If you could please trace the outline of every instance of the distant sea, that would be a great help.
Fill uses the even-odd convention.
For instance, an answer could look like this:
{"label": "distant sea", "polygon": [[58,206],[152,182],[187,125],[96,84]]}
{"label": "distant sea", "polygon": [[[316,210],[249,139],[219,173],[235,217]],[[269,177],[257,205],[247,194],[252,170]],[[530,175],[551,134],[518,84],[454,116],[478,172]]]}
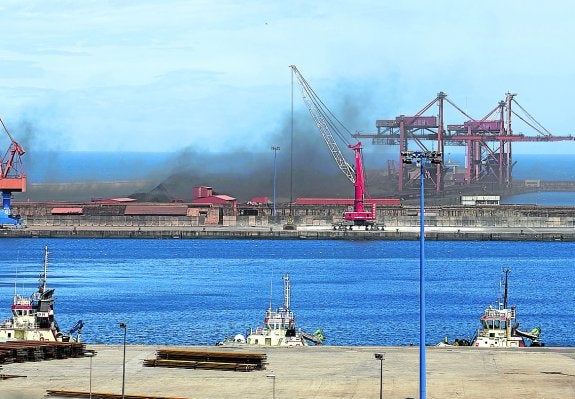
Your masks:
{"label": "distant sea", "polygon": [[146,179],[150,177],[168,173],[173,165],[171,161],[174,157],[174,153],[156,152],[44,152],[46,153],[25,154],[25,169],[30,183],[58,183],[104,181],[118,181]]}
{"label": "distant sea", "polygon": [[[52,183],[131,180],[161,179],[167,177],[175,167],[176,153],[156,152],[52,152],[46,153],[26,154],[26,161],[25,165],[29,183]],[[571,180],[575,180],[575,168],[571,167],[575,162],[575,155],[530,155],[518,154],[513,156],[516,163],[513,170],[514,179]],[[575,193],[534,193],[503,198],[502,203],[550,205],[564,206],[575,205]],[[448,155],[450,163],[456,163],[461,167],[465,166],[463,155]],[[219,168],[222,162],[218,162]],[[334,171],[336,166],[334,162]]]}

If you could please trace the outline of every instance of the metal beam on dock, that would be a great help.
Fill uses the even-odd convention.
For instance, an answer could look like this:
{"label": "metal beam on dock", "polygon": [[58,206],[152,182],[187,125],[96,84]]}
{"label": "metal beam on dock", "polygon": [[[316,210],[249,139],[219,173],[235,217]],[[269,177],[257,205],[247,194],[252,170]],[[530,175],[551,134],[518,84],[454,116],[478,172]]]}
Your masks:
{"label": "metal beam on dock", "polygon": [[[121,399],[122,395],[120,394],[107,393],[93,392],[73,391],[63,390],[47,390],[45,395],[51,397],[74,398],[81,398],[104,399]],[[175,397],[164,396],[142,395],[129,395],[125,394],[123,397],[126,399],[189,399],[191,398]]]}

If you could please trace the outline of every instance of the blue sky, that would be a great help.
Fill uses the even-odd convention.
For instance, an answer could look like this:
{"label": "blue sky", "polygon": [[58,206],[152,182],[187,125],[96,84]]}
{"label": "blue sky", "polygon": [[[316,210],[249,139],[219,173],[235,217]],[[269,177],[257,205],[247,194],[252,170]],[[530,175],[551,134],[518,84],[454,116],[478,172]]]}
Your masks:
{"label": "blue sky", "polygon": [[[3,41],[0,51],[0,115],[13,135],[27,150],[112,151],[185,151],[228,152],[237,150],[259,152],[269,151],[270,145],[288,146],[291,99],[291,64],[295,64],[324,101],[352,131],[375,132],[375,120],[415,113],[443,90],[449,98],[478,120],[497,105],[508,90],[517,94],[516,100],[556,136],[574,134],[571,111],[575,84],[573,6],[563,2],[517,1],[337,1],[167,1],[130,0],[35,1],[5,0],[0,3],[0,27]],[[574,153],[574,142],[554,144],[515,144],[515,153]],[[295,118],[309,118],[298,93],[295,97]],[[451,111],[446,116],[447,123],[462,123],[462,117]],[[300,134],[320,134],[312,128]]]}

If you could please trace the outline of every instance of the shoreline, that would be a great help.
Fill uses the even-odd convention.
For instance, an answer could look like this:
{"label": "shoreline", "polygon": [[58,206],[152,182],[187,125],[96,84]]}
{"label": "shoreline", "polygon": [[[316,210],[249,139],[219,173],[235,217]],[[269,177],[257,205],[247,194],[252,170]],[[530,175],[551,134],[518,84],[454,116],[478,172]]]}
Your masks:
{"label": "shoreline", "polygon": [[[36,226],[21,228],[0,229],[0,238],[42,238],[129,239],[267,239],[282,240],[305,239],[330,240],[400,240],[407,241],[420,239],[419,226],[411,227],[391,227],[384,230],[372,231],[357,228],[353,230],[334,230],[329,226],[297,226],[297,230],[285,230],[279,225],[271,225],[264,227],[227,227],[223,226],[211,227],[144,227],[122,226]],[[528,228],[508,227],[504,228],[482,227],[447,227],[425,226],[425,240],[437,241],[556,241],[575,242],[575,227]]]}

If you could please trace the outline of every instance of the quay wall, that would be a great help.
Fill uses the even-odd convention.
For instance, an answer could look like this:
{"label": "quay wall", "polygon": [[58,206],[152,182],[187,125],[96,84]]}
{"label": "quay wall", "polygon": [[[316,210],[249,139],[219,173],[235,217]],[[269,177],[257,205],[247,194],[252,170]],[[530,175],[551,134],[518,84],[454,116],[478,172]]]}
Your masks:
{"label": "quay wall", "polygon": [[[278,209],[278,216],[270,216],[263,212],[258,215],[241,216],[225,215],[218,220],[191,213],[187,215],[124,215],[123,205],[92,205],[81,214],[51,214],[54,204],[19,204],[13,212],[22,215],[25,227],[0,230],[0,236],[9,237],[145,238],[261,238],[284,239],[314,238],[319,239],[370,239],[407,240],[419,238],[418,226],[420,222],[419,206],[381,206],[377,211],[380,230],[368,232],[358,226],[352,231],[331,229],[332,224],[341,221],[345,207],[314,206],[302,206],[291,209],[284,207]],[[436,206],[425,208],[426,239],[433,240],[552,240],[575,241],[575,207],[544,207],[532,205],[487,205],[483,206]],[[294,231],[283,229],[287,225],[295,227]]]}
{"label": "quay wall", "polygon": [[[418,231],[408,231],[397,229],[388,229],[375,231],[355,230],[321,230],[305,229],[287,230],[270,228],[266,230],[250,229],[180,229],[174,228],[152,229],[133,229],[119,228],[97,229],[81,229],[77,228],[67,229],[58,228],[40,229],[27,227],[18,229],[5,229],[0,231],[0,238],[84,238],[89,239],[104,238],[109,239],[118,238],[141,239],[285,239],[352,240],[360,241],[377,240],[420,240],[420,235]],[[575,242],[575,229],[559,229],[555,231],[540,231],[522,230],[492,231],[483,229],[470,231],[454,230],[432,230],[426,227],[425,240],[430,241],[558,241]]]}
{"label": "quay wall", "polygon": [[[122,227],[194,227],[204,226],[245,227],[264,227],[272,225],[284,225],[292,218],[294,224],[304,226],[315,226],[330,225],[342,220],[343,214],[348,208],[340,206],[304,206],[279,208],[276,216],[272,216],[263,209],[259,209],[257,215],[225,215],[215,219],[190,213],[186,215],[124,215],[125,206],[117,205],[104,205],[82,206],[83,214],[52,214],[53,204],[21,204],[13,208],[13,213],[21,215],[26,226],[33,227],[99,226]],[[482,206],[443,206],[425,207],[425,226],[450,227],[492,227],[525,228],[575,227],[575,207],[546,207],[531,205],[486,205]],[[382,206],[377,209],[378,224],[388,227],[406,227],[419,226],[419,206]]]}

